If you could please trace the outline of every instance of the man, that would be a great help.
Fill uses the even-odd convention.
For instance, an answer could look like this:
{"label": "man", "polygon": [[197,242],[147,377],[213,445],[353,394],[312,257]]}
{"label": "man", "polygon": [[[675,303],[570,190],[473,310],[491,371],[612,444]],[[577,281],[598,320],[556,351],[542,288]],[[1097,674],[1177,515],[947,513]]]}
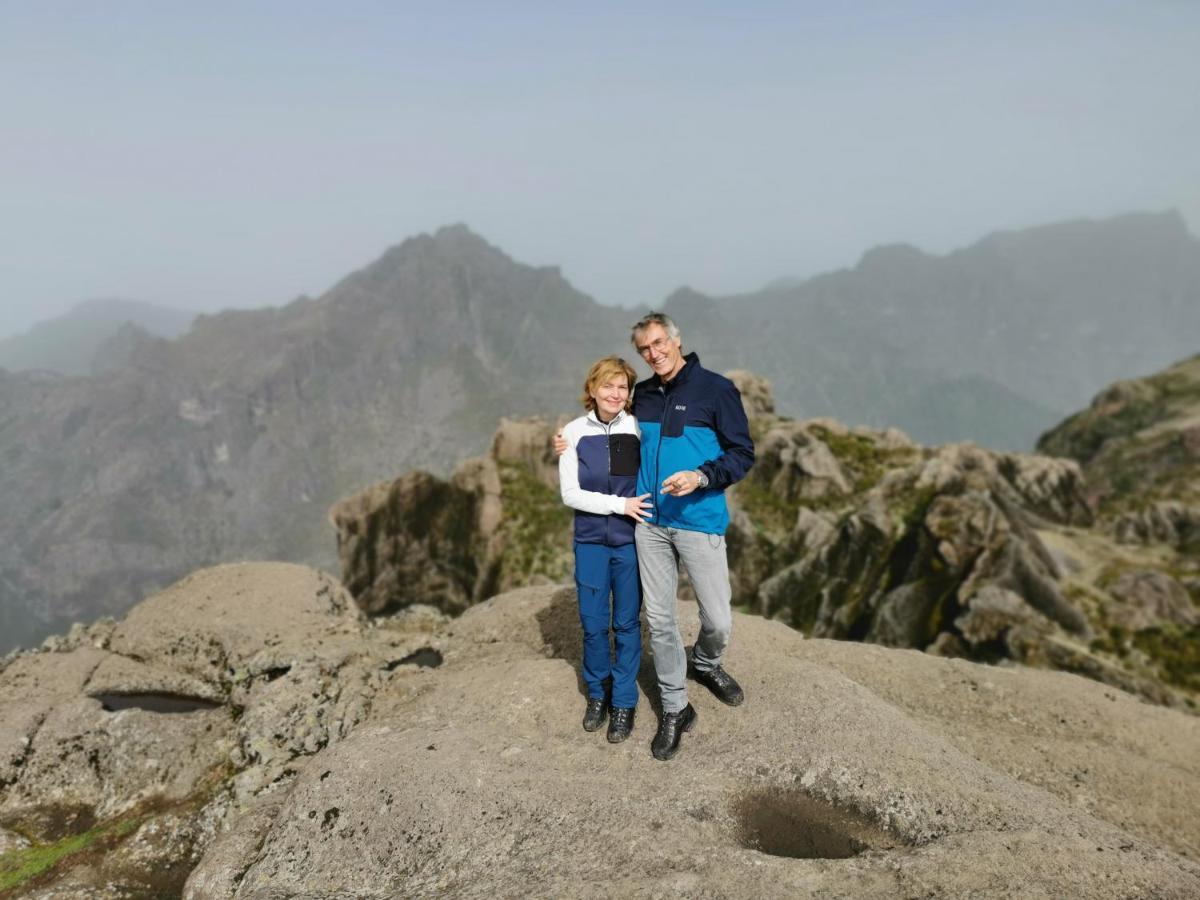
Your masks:
{"label": "man", "polygon": [[721,666],[731,631],[731,594],[724,536],[729,518],[723,491],[743,477],[754,463],[754,448],[740,394],[731,381],[702,367],[695,352],[684,355],[678,326],[666,314],[650,313],[633,326],[631,342],[655,374],[635,387],[633,411],[642,430],[640,469],[635,495],[650,493],[654,506],[635,530],[640,579],[664,714],[650,749],[657,760],[670,760],[679,750],[682,734],[692,729],[698,716],[687,699],[686,678],[688,663],[677,620],[677,560],[683,563],[698,600],[701,625],[692,660],[694,677],[728,705],[737,706],[745,699],[741,687]]}

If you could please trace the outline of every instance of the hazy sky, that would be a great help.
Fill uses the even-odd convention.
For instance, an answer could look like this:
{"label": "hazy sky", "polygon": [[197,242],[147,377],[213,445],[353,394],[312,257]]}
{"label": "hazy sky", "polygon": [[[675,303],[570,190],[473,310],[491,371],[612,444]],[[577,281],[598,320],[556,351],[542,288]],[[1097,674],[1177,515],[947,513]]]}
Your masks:
{"label": "hazy sky", "polygon": [[1200,3],[1162,0],[975,3],[440,3],[109,3],[0,0],[0,336],[22,329],[87,297],[121,296],[198,309],[280,304],[303,292],[313,296],[403,238],[461,220],[523,262],[560,265],[574,285],[607,303],[655,303],[681,284],[716,293],[753,289],[772,279],[852,265],[869,245],[903,240],[938,253],[973,241],[990,230],[1130,211],[1178,208],[1200,234]]}

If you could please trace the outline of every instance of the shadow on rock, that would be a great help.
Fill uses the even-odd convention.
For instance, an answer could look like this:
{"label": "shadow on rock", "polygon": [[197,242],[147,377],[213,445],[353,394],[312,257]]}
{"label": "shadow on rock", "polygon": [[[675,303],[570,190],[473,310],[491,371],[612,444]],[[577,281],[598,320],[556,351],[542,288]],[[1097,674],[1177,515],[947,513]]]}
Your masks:
{"label": "shadow on rock", "polygon": [[[577,596],[573,590],[562,590],[555,595],[549,604],[536,613],[541,638],[553,657],[563,659],[570,663],[576,673],[576,686],[581,696],[587,697],[587,687],[582,676],[582,630],[579,617]],[[650,651],[650,642],[646,624],[643,618],[641,622],[642,654],[638,676],[638,683],[643,696],[650,704],[655,716],[661,715],[656,676]]]}

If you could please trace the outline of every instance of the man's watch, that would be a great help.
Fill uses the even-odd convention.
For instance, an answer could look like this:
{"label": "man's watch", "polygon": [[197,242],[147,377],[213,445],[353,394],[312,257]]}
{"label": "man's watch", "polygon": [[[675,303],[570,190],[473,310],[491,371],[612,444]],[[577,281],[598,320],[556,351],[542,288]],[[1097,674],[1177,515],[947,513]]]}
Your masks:
{"label": "man's watch", "polygon": [[697,489],[703,489],[708,487],[709,483],[709,479],[703,471],[699,470],[695,470],[698,477]]}

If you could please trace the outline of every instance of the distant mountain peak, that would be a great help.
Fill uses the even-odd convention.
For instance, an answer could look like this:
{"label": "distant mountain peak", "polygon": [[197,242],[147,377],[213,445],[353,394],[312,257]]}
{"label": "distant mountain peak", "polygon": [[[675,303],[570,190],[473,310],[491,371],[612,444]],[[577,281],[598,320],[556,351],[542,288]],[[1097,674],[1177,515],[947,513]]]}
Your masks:
{"label": "distant mountain peak", "polygon": [[759,291],[764,292],[790,291],[801,287],[806,283],[808,279],[802,277],[789,275],[775,278],[765,284]]}
{"label": "distant mountain peak", "polygon": [[672,292],[661,304],[662,309],[673,309],[681,306],[708,305],[717,302],[714,298],[684,284]]}
{"label": "distant mountain peak", "polygon": [[349,278],[364,277],[373,279],[388,275],[415,260],[452,257],[460,261],[480,259],[489,259],[510,264],[516,264],[504,252],[462,223],[457,223],[441,227],[432,233],[420,233],[388,248],[374,261],[352,274]]}
{"label": "distant mountain peak", "polygon": [[487,242],[465,223],[460,222],[442,226],[435,231],[433,235],[435,240],[445,241],[449,240],[456,241],[465,240]]}
{"label": "distant mountain peak", "polygon": [[1195,242],[1181,213],[1176,208],[1158,212],[1133,212],[1106,218],[1078,218],[1018,229],[996,231],[982,238],[975,246],[980,248],[1005,249],[1018,246],[1032,247],[1062,240],[1093,240],[1098,237],[1105,237],[1113,241],[1147,240],[1170,246],[1189,245]]}
{"label": "distant mountain peak", "polygon": [[906,267],[927,262],[932,257],[913,245],[905,243],[893,243],[874,247],[866,251],[861,258],[856,268],[861,271],[890,271],[900,267]]}

